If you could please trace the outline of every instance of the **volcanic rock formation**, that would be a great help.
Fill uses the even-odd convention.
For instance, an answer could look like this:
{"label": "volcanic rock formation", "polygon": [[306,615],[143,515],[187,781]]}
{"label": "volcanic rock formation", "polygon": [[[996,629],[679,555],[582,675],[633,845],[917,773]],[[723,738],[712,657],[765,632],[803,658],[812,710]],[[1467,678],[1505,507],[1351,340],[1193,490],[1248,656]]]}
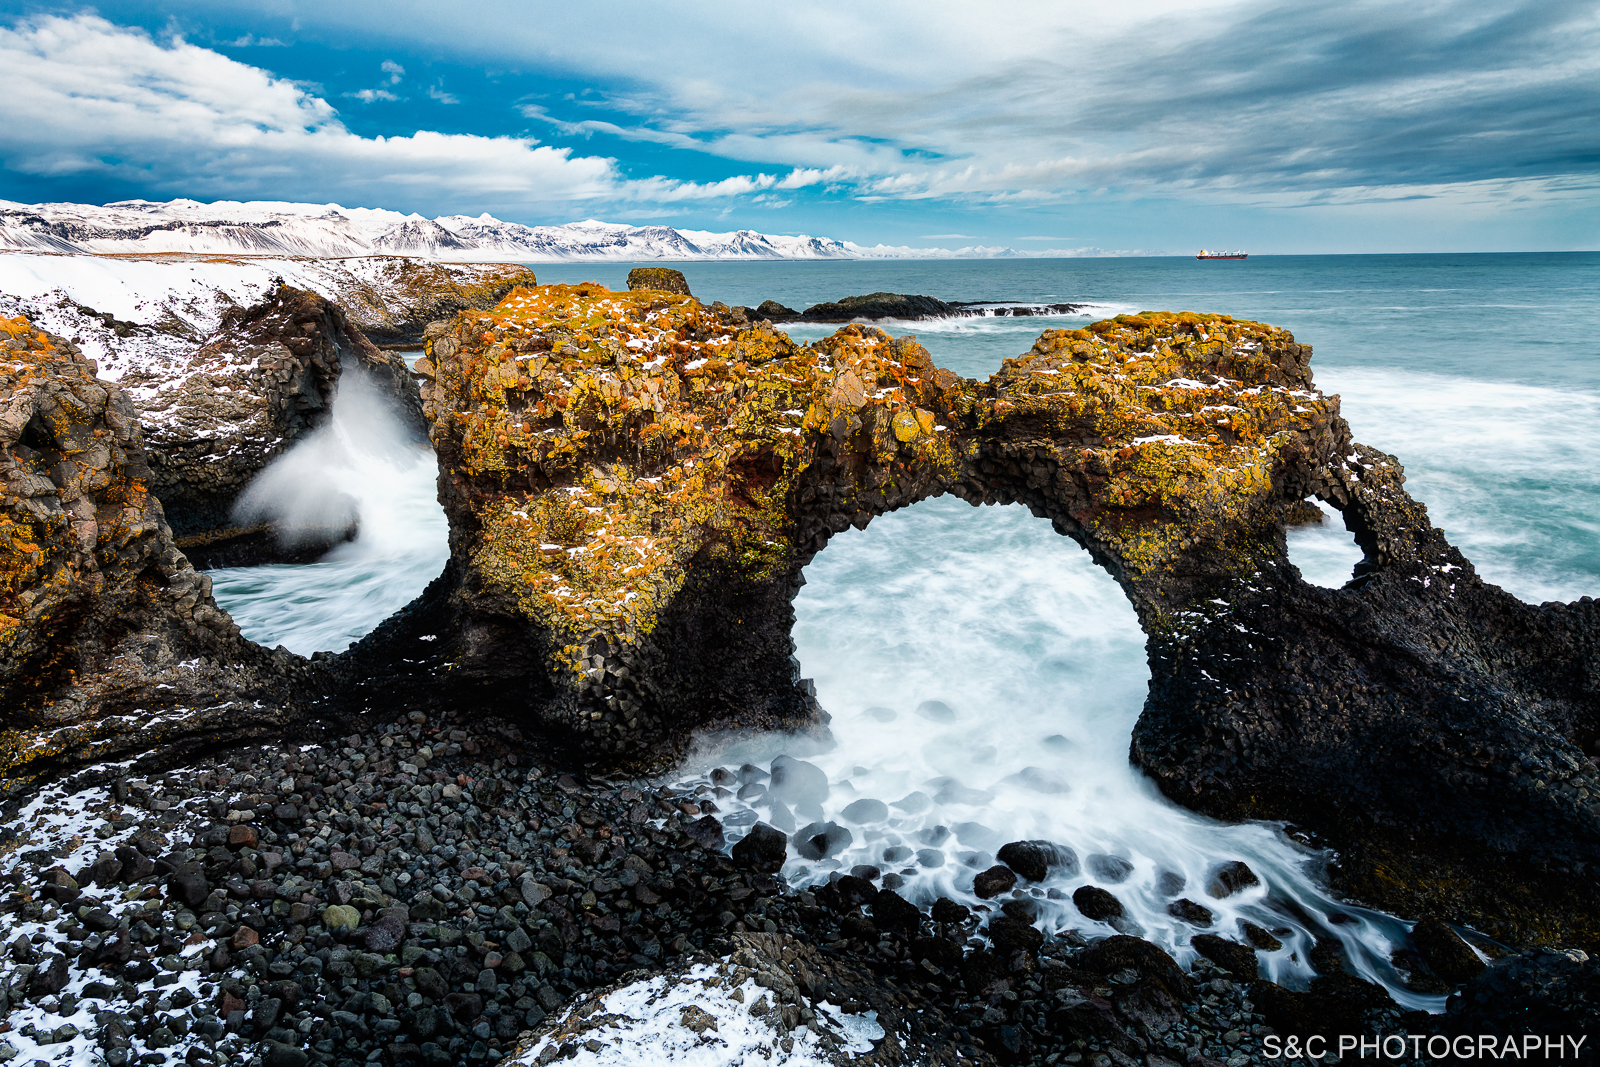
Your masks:
{"label": "volcanic rock formation", "polygon": [[0,320],[0,697],[0,789],[14,793],[35,776],[57,767],[162,747],[171,758],[217,737],[245,738],[281,732],[293,716],[284,709],[314,697],[319,687],[312,668],[286,653],[271,653],[244,639],[210,596],[210,582],[176,549],[159,501],[151,494],[137,411],[123,390],[95,379],[91,365],[71,343],[15,318]]}
{"label": "volcanic rock formation", "polygon": [[131,371],[123,376],[122,384],[137,394],[151,462],[151,490],[161,499],[181,546],[197,546],[232,533],[230,517],[234,502],[252,479],[273,459],[326,420],[340,376],[348,367],[357,366],[418,430],[423,431],[416,388],[400,355],[380,353],[348,320],[341,308],[315,293],[283,286],[262,303],[225,315],[219,329],[181,363]]}
{"label": "volcanic rock formation", "polygon": [[[1154,677],[1132,753],[1170,795],[1205,812],[1301,822],[1352,854],[1343,877],[1368,900],[1402,911],[1436,910],[1528,937],[1533,893],[1546,906],[1544,936],[1589,930],[1593,863],[1600,859],[1600,782],[1584,751],[1597,736],[1597,612],[1592,602],[1531,607],[1482,582],[1403,490],[1398,461],[1353,443],[1336,401],[1313,386],[1308,349],[1283,330],[1222,316],[1148,313],[1043,334],[1032,350],[982,383],[939,369],[916,341],[853,325],[807,347],[741,314],[661,291],[613,293],[594,285],[519,290],[496,309],[430,328],[425,394],[452,531],[452,566],[427,599],[454,694],[500,708],[611,760],[704,726],[817,727],[823,719],[791,655],[791,605],[804,566],[836,531],[945,492],[975,503],[1021,503],[1085,547],[1122,584],[1145,628]],[[1288,562],[1282,530],[1292,507],[1313,494],[1340,509],[1367,557],[1345,590],[1313,589]]]}

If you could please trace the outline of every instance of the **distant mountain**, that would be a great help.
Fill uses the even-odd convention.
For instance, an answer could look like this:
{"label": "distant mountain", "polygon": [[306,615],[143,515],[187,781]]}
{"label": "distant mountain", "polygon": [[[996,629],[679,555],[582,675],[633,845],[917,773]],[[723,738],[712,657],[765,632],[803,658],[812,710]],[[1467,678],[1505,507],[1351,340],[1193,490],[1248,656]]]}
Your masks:
{"label": "distant mountain", "polygon": [[319,257],[398,255],[450,260],[540,262],[591,259],[622,261],[659,260],[758,260],[991,257],[1017,255],[1009,248],[938,249],[865,247],[828,238],[764,234],[749,230],[722,233],[657,226],[636,227],[590,220],[555,226],[527,226],[486,215],[430,218],[385,210],[264,201],[203,203],[182,199],[161,203],[133,199],[102,206],[62,203],[28,205],[0,200],[0,249],[72,253],[190,253]]}

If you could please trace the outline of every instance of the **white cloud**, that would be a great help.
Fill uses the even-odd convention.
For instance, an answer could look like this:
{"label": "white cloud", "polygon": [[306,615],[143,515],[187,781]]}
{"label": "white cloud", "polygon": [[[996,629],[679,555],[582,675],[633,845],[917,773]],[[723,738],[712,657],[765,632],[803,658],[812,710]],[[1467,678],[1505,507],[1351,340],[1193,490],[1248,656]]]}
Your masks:
{"label": "white cloud", "polygon": [[404,67],[396,61],[385,59],[381,65],[381,70],[386,73],[390,74],[390,84],[398,84],[401,80],[404,73]]}
{"label": "white cloud", "polygon": [[440,85],[436,85],[429,88],[428,93],[429,97],[440,103],[448,105],[456,105],[462,102],[454,95],[446,91]]}
{"label": "white cloud", "polygon": [[385,89],[363,89],[356,92],[343,95],[369,103],[376,101],[396,101],[400,98]]}
{"label": "white cloud", "polygon": [[[33,175],[96,174],[127,177],[185,195],[265,193],[273,198],[387,203],[404,193],[436,198],[445,189],[469,202],[560,203],[577,201],[700,200],[744,195],[798,180],[763,174],[700,184],[665,178],[626,180],[609,158],[579,156],[525,137],[492,137],[419,131],[409,136],[363,137],[349,132],[330,103],[288,80],[176,38],[162,41],[89,14],[70,18],[47,16],[0,29],[0,59],[12,87],[0,97],[0,157],[9,169]],[[363,101],[396,99],[384,88],[354,94]],[[404,72],[399,62],[386,61],[381,68],[395,80]],[[433,97],[447,103],[455,99],[439,90]]]}

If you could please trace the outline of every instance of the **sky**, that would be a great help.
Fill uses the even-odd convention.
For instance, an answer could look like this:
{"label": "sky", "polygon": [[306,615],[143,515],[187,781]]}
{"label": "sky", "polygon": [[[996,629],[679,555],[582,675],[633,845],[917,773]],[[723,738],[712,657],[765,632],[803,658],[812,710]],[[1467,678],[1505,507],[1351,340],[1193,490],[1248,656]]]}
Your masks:
{"label": "sky", "polygon": [[718,2],[413,2],[409,0],[114,0],[94,6],[0,0],[0,199],[102,203],[121,199],[292,200],[551,224],[581,219],[828,236],[867,245],[1013,248],[1066,254],[1191,252],[1202,247],[1281,253],[1559,250],[1600,248],[1600,7],[1591,0],[1419,0],[1330,4],[1152,0],[1011,2],[793,0],[783,5]]}

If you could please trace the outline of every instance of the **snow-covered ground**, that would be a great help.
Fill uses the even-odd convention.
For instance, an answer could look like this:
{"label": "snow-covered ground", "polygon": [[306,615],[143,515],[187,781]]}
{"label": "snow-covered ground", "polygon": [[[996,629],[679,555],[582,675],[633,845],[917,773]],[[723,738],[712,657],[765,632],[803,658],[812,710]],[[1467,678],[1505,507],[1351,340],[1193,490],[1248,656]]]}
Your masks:
{"label": "snow-covered ground", "polygon": [[[187,357],[219,328],[226,312],[256,305],[282,282],[318,293],[343,305],[359,324],[386,301],[386,290],[394,284],[396,257],[382,256],[335,259],[277,257],[223,258],[211,254],[135,256],[0,251],[0,316],[25,315],[41,328],[75,341],[87,356],[97,362],[101,379],[120,382],[131,374],[144,379],[188,372]],[[479,281],[483,269],[470,264],[439,264],[439,268],[467,283]]]}
{"label": "snow-covered ground", "polygon": [[53,252],[136,253],[188,252],[239,255],[332,257],[402,255],[448,260],[470,259],[515,262],[548,262],[581,259],[621,261],[659,260],[754,260],[985,257],[1018,255],[1009,248],[972,247],[963,249],[872,247],[807,235],[772,235],[746,230],[721,233],[659,226],[637,227],[591,220],[552,226],[531,226],[499,220],[487,214],[443,216],[435,219],[387,210],[268,201],[203,203],[181,199],[162,203],[134,200],[100,206],[67,203],[33,204],[0,201],[0,248]]}

